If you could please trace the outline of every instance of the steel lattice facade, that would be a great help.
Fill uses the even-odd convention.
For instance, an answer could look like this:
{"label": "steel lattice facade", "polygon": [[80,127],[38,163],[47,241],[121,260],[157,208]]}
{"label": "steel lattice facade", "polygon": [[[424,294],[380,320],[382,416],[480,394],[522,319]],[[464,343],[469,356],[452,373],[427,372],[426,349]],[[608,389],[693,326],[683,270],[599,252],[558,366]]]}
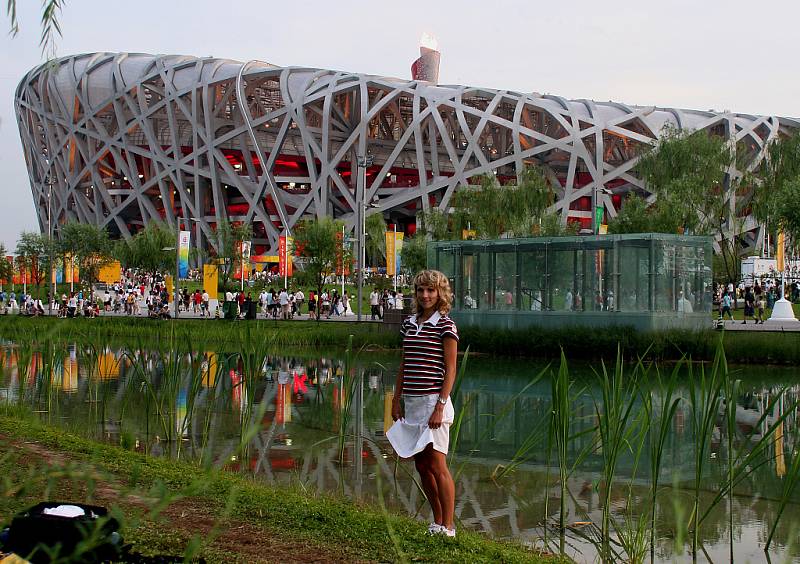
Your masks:
{"label": "steel lattice facade", "polygon": [[[113,236],[129,237],[154,219],[185,227],[195,218],[196,246],[215,246],[213,227],[222,219],[253,223],[255,252],[275,253],[279,235],[306,217],[334,216],[353,226],[360,201],[373,204],[368,213],[383,212],[387,219],[413,232],[416,213],[434,206],[446,209],[455,189],[494,172],[502,183],[512,183],[529,163],[541,166],[554,187],[562,222],[573,221],[591,229],[594,205],[603,206],[607,218],[613,217],[628,191],[654,197],[632,171],[642,145],[653,144],[665,125],[694,130],[707,129],[740,145],[749,156],[747,167],[757,166],[769,141],[799,127],[798,119],[638,106],[461,86],[452,86],[320,69],[280,67],[257,61],[245,63],[221,59],[122,53],[92,53],[61,58],[30,71],[19,84],[15,97],[16,113],[41,230],[47,230],[49,202],[55,236],[62,225],[72,219],[106,226]],[[373,155],[373,164],[361,175],[357,162],[360,155]],[[753,240],[757,226],[748,218],[743,227]]]}

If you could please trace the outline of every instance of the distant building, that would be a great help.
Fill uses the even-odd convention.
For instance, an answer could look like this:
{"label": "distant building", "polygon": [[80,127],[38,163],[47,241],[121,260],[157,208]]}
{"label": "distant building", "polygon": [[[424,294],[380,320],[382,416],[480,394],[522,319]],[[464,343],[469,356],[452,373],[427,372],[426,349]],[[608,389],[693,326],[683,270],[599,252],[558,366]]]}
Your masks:
{"label": "distant building", "polygon": [[[526,165],[540,164],[556,190],[555,208],[563,222],[577,222],[582,228],[593,229],[593,209],[601,207],[606,220],[614,216],[627,192],[651,194],[632,171],[640,147],[654,142],[664,125],[707,130],[734,140],[748,151],[750,164],[763,158],[765,143],[800,126],[798,119],[652,107],[453,85],[436,85],[438,52],[424,49],[417,68],[425,82],[320,69],[275,66],[264,62],[130,53],[91,53],[64,57],[36,67],[21,80],[15,95],[16,113],[40,227],[46,230],[49,204],[57,237],[61,225],[72,219],[104,226],[116,237],[129,237],[154,219],[193,229],[193,246],[214,246],[213,227],[222,219],[253,223],[255,254],[275,254],[279,235],[306,217],[332,216],[344,220],[352,228],[359,202],[370,203],[367,213],[381,213],[408,233],[414,232],[417,211],[434,207],[447,208],[455,188],[493,172],[502,184],[513,183]],[[744,226],[746,243],[754,240],[756,224],[748,219]],[[357,165],[359,155],[372,155],[372,164],[363,170]]]}

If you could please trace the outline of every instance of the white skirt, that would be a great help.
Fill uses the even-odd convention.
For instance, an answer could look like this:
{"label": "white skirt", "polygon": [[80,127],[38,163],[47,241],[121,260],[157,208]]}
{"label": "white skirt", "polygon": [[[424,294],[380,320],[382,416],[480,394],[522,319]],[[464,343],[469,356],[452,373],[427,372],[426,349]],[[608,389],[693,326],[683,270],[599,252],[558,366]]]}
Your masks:
{"label": "white skirt", "polygon": [[431,415],[438,401],[439,394],[428,394],[430,395],[414,396],[404,395],[404,418],[397,420],[387,432],[386,436],[400,458],[409,458],[422,451],[432,442],[434,449],[446,455],[448,452],[450,427],[454,420],[454,407],[449,397],[444,407],[442,425],[437,429],[431,429],[428,424]]}

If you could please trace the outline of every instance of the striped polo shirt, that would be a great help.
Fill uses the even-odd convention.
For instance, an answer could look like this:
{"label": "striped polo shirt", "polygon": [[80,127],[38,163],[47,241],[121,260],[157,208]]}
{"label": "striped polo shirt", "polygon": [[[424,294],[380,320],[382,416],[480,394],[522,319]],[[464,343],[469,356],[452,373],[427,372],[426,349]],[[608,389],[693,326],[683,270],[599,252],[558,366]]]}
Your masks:
{"label": "striped polo shirt", "polygon": [[441,392],[445,370],[443,340],[448,337],[458,341],[457,326],[447,315],[442,316],[439,312],[435,313],[419,327],[416,315],[411,316],[404,321],[401,327],[401,333],[403,337],[403,380],[402,389],[404,395],[427,395]]}

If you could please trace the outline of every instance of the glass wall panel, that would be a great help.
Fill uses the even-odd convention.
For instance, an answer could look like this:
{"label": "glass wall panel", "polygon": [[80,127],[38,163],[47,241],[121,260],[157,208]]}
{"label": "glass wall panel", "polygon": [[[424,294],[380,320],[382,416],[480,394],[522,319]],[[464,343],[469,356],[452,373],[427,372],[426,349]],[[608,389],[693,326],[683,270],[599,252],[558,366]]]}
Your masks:
{"label": "glass wall panel", "polygon": [[619,279],[619,286],[618,307],[620,311],[627,312],[647,311],[649,307],[649,298],[648,294],[650,266],[649,261],[650,246],[649,241],[622,241],[618,246],[620,275]]}
{"label": "glass wall panel", "polygon": [[547,267],[545,244],[533,246],[519,247],[520,259],[520,308],[524,311],[541,311],[543,307],[544,297],[546,293]]}
{"label": "glass wall panel", "polygon": [[584,311],[607,311],[609,306],[614,307],[615,298],[613,290],[613,252],[611,248],[590,248],[584,250],[583,263],[583,280],[582,299]]}
{"label": "glass wall panel", "polygon": [[[576,281],[583,276],[582,253],[571,245],[559,245],[553,244],[548,247],[548,267],[550,284],[546,296],[545,305],[547,310],[566,311],[575,311],[575,296],[579,291]],[[582,302],[582,298],[577,301]]]}
{"label": "glass wall panel", "polygon": [[459,309],[478,309],[480,304],[479,295],[477,291],[479,286],[478,275],[478,264],[479,256],[474,249],[465,248],[462,253],[461,258],[461,270],[462,280],[455,305]]}
{"label": "glass wall panel", "polygon": [[456,246],[445,246],[437,247],[435,262],[436,268],[448,277],[452,290],[457,293],[458,292],[457,267],[456,259],[459,248]]}
{"label": "glass wall panel", "polygon": [[480,248],[477,261],[478,271],[478,309],[494,309],[494,276],[493,253],[488,252],[486,248]]}
{"label": "glass wall panel", "polygon": [[678,281],[676,275],[676,249],[675,245],[668,241],[662,241],[658,240],[654,242],[654,273],[655,283],[654,285],[655,311],[665,312],[676,311],[677,307],[677,301]]}
{"label": "glass wall panel", "polygon": [[631,236],[540,238],[471,242],[452,241],[433,243],[428,248],[429,264],[443,271],[451,280],[455,294],[455,308],[506,311],[596,311],[697,313],[711,310],[711,267],[712,247],[710,238],[649,234],[641,237]]}
{"label": "glass wall panel", "polygon": [[517,255],[516,250],[512,248],[505,252],[499,252],[495,253],[495,309],[509,310],[513,310],[517,309]]}

